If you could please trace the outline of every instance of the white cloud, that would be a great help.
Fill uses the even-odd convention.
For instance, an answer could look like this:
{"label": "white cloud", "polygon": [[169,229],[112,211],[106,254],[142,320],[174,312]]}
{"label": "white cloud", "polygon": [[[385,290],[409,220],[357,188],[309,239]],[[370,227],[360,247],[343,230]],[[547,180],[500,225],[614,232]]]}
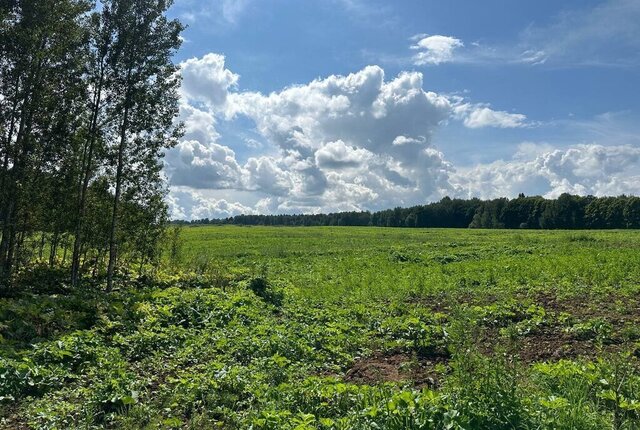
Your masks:
{"label": "white cloud", "polygon": [[334,170],[339,170],[347,168],[356,168],[362,165],[373,157],[373,154],[364,149],[359,149],[346,145],[342,140],[327,143],[315,153],[315,162],[319,167]]}
{"label": "white cloud", "polygon": [[183,21],[192,23],[202,19],[207,21],[213,31],[218,30],[221,26],[224,29],[235,26],[239,22],[240,18],[252,4],[254,0],[175,0],[174,9]]}
{"label": "white cloud", "polygon": [[[565,9],[549,22],[542,25],[531,25],[513,37],[514,43],[495,43],[477,41],[454,58],[456,62],[471,64],[518,64],[535,66],[560,67],[592,66],[609,67],[634,67],[640,65],[640,2],[636,0],[605,0],[593,6],[574,9]],[[429,64],[426,60],[423,64]]]}
{"label": "white cloud", "polygon": [[[190,59],[181,66],[185,77],[180,114],[186,128],[186,136],[178,146],[167,153],[165,172],[173,188],[168,199],[174,218],[224,217],[244,213],[309,213],[349,210],[371,210],[419,204],[438,199],[445,195],[471,197],[514,196],[521,192],[554,196],[563,192],[605,194],[632,192],[640,185],[640,149],[631,145],[604,146],[596,145],[577,145],[561,150],[547,144],[523,143],[510,160],[457,169],[432,142],[433,134],[451,118],[460,121],[468,128],[494,127],[501,128],[527,127],[532,125],[525,115],[491,109],[487,104],[472,103],[458,96],[436,94],[425,90],[422,73],[404,72],[388,80],[380,66],[370,66],[346,76],[335,75],[267,94],[236,91],[238,76],[225,68],[224,57],[211,54],[199,59]],[[238,132],[234,149],[220,143],[217,121],[253,121],[256,130]],[[596,132],[603,138],[610,135],[612,116],[600,118]],[[236,151],[246,160],[239,163]]]}
{"label": "white cloud", "polygon": [[216,118],[214,112],[193,106],[187,98],[183,80],[182,97],[180,104],[179,119],[184,125],[185,134],[177,146],[166,151],[164,161],[164,172],[172,186],[188,186],[199,189],[226,188],[233,188],[240,182],[242,177],[241,170],[235,159],[235,153],[229,148],[220,145],[216,143],[220,136],[216,128]]}
{"label": "white cloud", "polygon": [[245,145],[250,148],[255,150],[260,149],[263,147],[263,144],[259,141],[255,139],[251,138],[245,138],[244,141]]}
{"label": "white cloud", "polygon": [[496,111],[486,107],[476,107],[471,109],[464,121],[464,126],[471,128],[498,127],[496,128],[514,128],[525,127],[527,118],[526,115],[510,113],[503,111]]}
{"label": "white cloud", "polygon": [[235,158],[235,153],[230,148],[214,143],[204,145],[197,141],[181,141],[177,147],[167,152],[165,159],[165,171],[172,185],[179,186],[188,186],[200,189],[221,189],[236,188],[240,186],[243,175],[242,171]]}
{"label": "white cloud", "polygon": [[454,51],[458,48],[465,47],[462,41],[456,38],[450,36],[436,35],[423,37],[416,42],[410,49],[421,51],[414,55],[413,59],[414,65],[438,65],[442,63],[453,61]]}
{"label": "white cloud", "polygon": [[497,111],[492,109],[486,104],[474,104],[466,102],[464,98],[457,96],[451,96],[451,100],[453,107],[452,118],[462,121],[465,126],[473,129],[490,127],[499,128],[520,128],[532,126],[534,124],[529,122],[525,114],[511,113],[504,111]]}
{"label": "white cloud", "polygon": [[262,191],[272,195],[285,195],[292,187],[292,179],[290,174],[279,167],[276,159],[269,157],[261,157],[257,158],[250,158],[245,166],[246,175],[245,178],[247,190]]}
{"label": "white cloud", "polygon": [[181,92],[184,99],[193,102],[199,102],[204,103],[211,108],[215,110],[220,109],[226,104],[228,92],[237,85],[240,76],[225,68],[225,57],[222,55],[210,53],[201,58],[193,58],[185,61],[180,65],[182,78]]}
{"label": "white cloud", "polygon": [[[258,160],[254,160],[245,167],[250,172],[248,184],[253,189],[266,190],[274,195],[287,196],[279,204],[280,210],[327,208],[345,200],[334,191],[339,189],[358,199],[358,204],[374,208],[382,207],[401,194],[407,202],[416,203],[449,188],[445,174],[450,168],[441,153],[430,148],[430,140],[433,133],[452,113],[452,105],[448,98],[423,89],[423,82],[421,73],[402,73],[389,81],[385,80],[384,70],[376,66],[370,66],[348,76],[332,76],[266,95],[248,92],[228,94],[227,119],[240,115],[249,117],[255,122],[259,133],[280,151],[279,159],[270,158],[260,172]],[[376,194],[378,201],[363,200]],[[277,184],[276,189],[270,189],[266,184]]]}
{"label": "white cloud", "polygon": [[548,58],[547,53],[543,50],[526,50],[520,54],[520,57],[515,60],[517,62],[534,65],[541,65],[547,62]]}
{"label": "white cloud", "polygon": [[[640,148],[631,145],[607,146],[592,144],[577,145],[564,149],[555,149],[548,144],[522,143],[513,158],[454,170],[443,158],[442,154],[429,147],[426,151],[433,159],[432,166],[440,166],[441,170],[433,168],[427,169],[431,182],[446,185],[424,201],[435,200],[443,196],[492,198],[501,197],[514,197],[522,192],[528,195],[541,195],[552,199],[563,193],[600,196],[637,193],[640,188]],[[288,173],[274,166],[278,161],[262,159],[255,166],[259,173],[252,173],[253,180],[262,181],[261,188],[270,195],[258,201],[253,207],[220,199],[203,197],[199,192],[183,187],[172,188],[168,201],[173,217],[178,219],[221,218],[240,214],[265,213],[312,213],[368,209],[372,210],[416,204],[415,198],[424,197],[422,193],[414,193],[409,185],[394,183],[394,162],[385,163],[368,153],[364,158],[371,159],[360,167],[331,169],[325,170],[327,185],[322,200],[306,194],[296,199],[284,191],[292,185],[283,183],[281,190],[267,189],[266,184],[280,182]],[[319,151],[322,155],[325,149],[332,153],[346,151],[346,158],[350,159],[355,149],[339,143],[332,143]]]}
{"label": "white cloud", "polygon": [[[231,190],[259,196],[255,209],[277,212],[314,212],[330,210],[380,209],[397,205],[413,205],[459,192],[450,179],[454,169],[441,152],[430,145],[433,133],[451,117],[468,120],[478,106],[467,103],[462,99],[425,91],[422,73],[404,72],[389,80],[379,66],[370,66],[346,76],[334,75],[265,95],[257,92],[236,92],[238,76],[225,68],[224,56],[210,54],[202,58],[191,59],[182,64],[183,81],[181,115],[186,127],[185,140],[167,153],[165,171],[172,185],[195,190]],[[232,120],[240,116],[253,120],[260,142],[240,136],[244,150],[251,149],[245,164],[238,163],[235,151],[220,143],[215,121]],[[500,126],[507,126],[507,119],[503,118]],[[482,125],[498,126],[496,121]]]}
{"label": "white cloud", "polygon": [[235,24],[241,14],[245,12],[251,1],[249,0],[222,0],[222,5],[221,3],[223,17],[230,23]]}
{"label": "white cloud", "polygon": [[292,87],[267,95],[256,93],[234,93],[229,96],[229,116],[241,114],[252,118],[256,123],[258,131],[286,152],[302,155],[314,153],[323,144],[340,140],[347,144],[383,152],[394,151],[391,144],[398,135],[425,136],[425,144],[435,129],[449,116],[451,104],[446,97],[424,91],[421,73],[403,73],[387,83],[384,79],[384,71],[376,66],[369,66],[359,72],[346,76],[333,76],[304,85]]}
{"label": "white cloud", "polygon": [[184,124],[185,130],[184,140],[196,140],[204,144],[215,141],[220,137],[216,129],[216,120],[214,115],[208,111],[199,109],[187,103],[186,99],[181,101],[180,106],[179,120]]}
{"label": "white cloud", "polygon": [[628,145],[624,146],[605,146],[593,144],[576,145],[565,149],[553,149],[546,145],[542,145],[538,148],[530,142],[522,146],[514,158],[508,161],[503,160],[459,170],[452,178],[464,191],[463,195],[467,197],[476,196],[487,198],[506,196],[514,196],[521,192],[543,195],[547,197],[556,197],[565,192],[575,194],[612,195],[637,193],[640,186],[640,148]]}
{"label": "white cloud", "polygon": [[245,214],[257,214],[256,210],[252,208],[236,202],[229,202],[224,199],[207,198],[195,191],[187,189],[174,187],[170,191],[167,200],[172,219],[176,219],[191,220],[209,218],[209,219],[224,218]]}
{"label": "white cloud", "polygon": [[405,145],[410,144],[421,144],[425,143],[426,140],[424,136],[421,136],[417,138],[413,138],[401,135],[399,136],[398,136],[394,139],[392,144],[395,146]]}

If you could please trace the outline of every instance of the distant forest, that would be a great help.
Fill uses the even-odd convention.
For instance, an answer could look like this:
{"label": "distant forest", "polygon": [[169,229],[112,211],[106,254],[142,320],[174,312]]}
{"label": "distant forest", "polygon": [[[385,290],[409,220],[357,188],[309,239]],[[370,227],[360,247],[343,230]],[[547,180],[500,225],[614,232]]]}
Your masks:
{"label": "distant forest", "polygon": [[448,228],[559,229],[640,229],[640,197],[628,196],[610,197],[578,196],[563,194],[556,199],[548,199],[538,196],[528,197],[521,194],[515,199],[500,198],[492,200],[444,198],[438,202],[407,208],[398,208],[374,212],[346,212],[326,214],[294,215],[242,215],[221,219],[205,219],[190,221],[174,221],[178,224],[218,224],[284,226],[356,226]]}

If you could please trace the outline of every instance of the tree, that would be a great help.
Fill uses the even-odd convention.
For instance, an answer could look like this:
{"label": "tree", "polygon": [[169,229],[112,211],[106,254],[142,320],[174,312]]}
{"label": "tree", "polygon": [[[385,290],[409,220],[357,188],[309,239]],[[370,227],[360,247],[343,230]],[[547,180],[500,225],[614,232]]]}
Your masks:
{"label": "tree", "polygon": [[478,208],[469,227],[472,228],[505,228],[504,224],[502,221],[504,208],[507,206],[508,200],[504,198],[486,201],[480,206]]}
{"label": "tree", "polygon": [[636,197],[629,197],[625,205],[623,213],[624,213],[625,227],[628,228],[633,228],[635,229],[640,228],[640,198]]}
{"label": "tree", "polygon": [[87,198],[89,186],[95,171],[99,166],[96,154],[98,152],[96,147],[101,141],[101,127],[109,121],[105,113],[105,93],[109,82],[111,70],[107,67],[107,57],[113,44],[113,33],[110,7],[104,7],[101,12],[94,12],[89,23],[89,32],[86,79],[89,87],[86,107],[89,113],[87,128],[83,141],[82,155],[80,161],[80,174],[78,180],[77,202],[74,232],[74,242],[72,259],[71,278],[72,286],[77,286],[80,274],[80,258],[84,242],[83,230],[87,208]]}
{"label": "tree", "polygon": [[1,147],[2,163],[0,178],[1,191],[0,220],[2,231],[0,242],[0,277],[10,277],[20,247],[33,224],[33,209],[46,201],[38,186],[43,181],[48,181],[48,174],[60,172],[66,148],[71,144],[76,125],[74,119],[82,114],[76,110],[83,94],[82,75],[84,49],[86,37],[84,21],[91,4],[84,0],[16,0],[1,5],[0,48],[1,52],[0,69],[1,118],[3,123]]}
{"label": "tree", "polygon": [[[104,0],[93,14],[90,0],[13,0],[0,3],[0,279],[7,280],[18,266],[37,258],[42,261],[48,241],[50,266],[60,265],[60,255],[71,255],[71,282],[76,287],[89,258],[93,258],[93,270],[96,274],[105,255],[109,249],[108,284],[111,289],[119,243],[123,250],[143,264],[157,258],[155,249],[167,217],[160,161],[164,150],[177,142],[182,128],[174,122],[177,115],[179,76],[171,58],[180,44],[181,24],[165,17],[170,1]],[[37,253],[32,243],[34,235],[38,237]]]}
{"label": "tree", "polygon": [[172,2],[163,0],[150,0],[143,2],[132,0],[107,0],[102,7],[110,11],[114,35],[113,46],[107,57],[108,66],[111,70],[109,118],[114,118],[112,127],[107,132],[111,159],[110,170],[114,192],[109,237],[109,259],[107,275],[107,290],[112,289],[118,250],[118,223],[123,192],[128,193],[131,200],[144,199],[158,191],[161,180],[159,160],[163,150],[176,144],[182,128],[176,126],[174,121],[178,111],[178,94],[179,80],[176,66],[171,62],[171,57],[181,44],[180,36],[183,26],[177,21],[169,21],[164,14]]}

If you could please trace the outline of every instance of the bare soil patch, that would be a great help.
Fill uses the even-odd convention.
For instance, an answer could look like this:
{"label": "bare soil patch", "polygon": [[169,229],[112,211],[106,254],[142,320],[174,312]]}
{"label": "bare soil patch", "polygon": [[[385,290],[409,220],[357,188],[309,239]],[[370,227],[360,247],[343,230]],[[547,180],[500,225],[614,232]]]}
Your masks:
{"label": "bare soil patch", "polygon": [[[2,410],[0,409],[0,428],[8,430],[27,430],[31,428],[23,421],[19,415],[18,411],[17,404],[15,406]],[[4,413],[5,418],[1,417]]]}
{"label": "bare soil patch", "polygon": [[[526,363],[530,363],[546,361],[555,361],[563,359],[572,359],[580,357],[593,358],[597,356],[601,351],[592,340],[581,340],[577,339],[557,328],[549,328],[529,335],[522,339],[518,353],[521,360]],[[611,345],[602,348],[611,349]]]}
{"label": "bare soil patch", "polygon": [[554,294],[548,293],[540,293],[535,296],[535,302],[540,305],[548,312],[567,313],[579,319],[602,318],[615,325],[622,324],[626,321],[636,321],[640,320],[640,299],[637,297],[622,297],[611,295],[600,297],[577,297],[561,298]]}
{"label": "bare soil patch", "polygon": [[440,387],[442,374],[435,369],[439,365],[446,365],[448,360],[446,356],[416,357],[402,352],[388,353],[378,353],[370,357],[362,358],[355,362],[353,366],[346,372],[345,381],[360,384],[374,384],[388,382],[411,382],[416,388],[429,387]]}

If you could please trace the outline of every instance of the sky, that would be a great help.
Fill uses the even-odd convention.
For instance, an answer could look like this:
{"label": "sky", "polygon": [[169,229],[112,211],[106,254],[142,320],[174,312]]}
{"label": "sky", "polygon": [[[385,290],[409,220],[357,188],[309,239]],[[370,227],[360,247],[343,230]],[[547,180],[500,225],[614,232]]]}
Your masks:
{"label": "sky", "polygon": [[187,24],[183,45],[175,59],[182,75],[180,119],[185,125],[185,135],[178,146],[166,152],[164,171],[171,190],[167,198],[173,219],[221,218],[241,214],[310,213],[382,209],[423,204],[446,197],[514,197],[521,193],[552,198],[561,194],[602,195],[638,194],[640,187],[640,0],[522,0],[463,0],[176,0],[169,14]]}

